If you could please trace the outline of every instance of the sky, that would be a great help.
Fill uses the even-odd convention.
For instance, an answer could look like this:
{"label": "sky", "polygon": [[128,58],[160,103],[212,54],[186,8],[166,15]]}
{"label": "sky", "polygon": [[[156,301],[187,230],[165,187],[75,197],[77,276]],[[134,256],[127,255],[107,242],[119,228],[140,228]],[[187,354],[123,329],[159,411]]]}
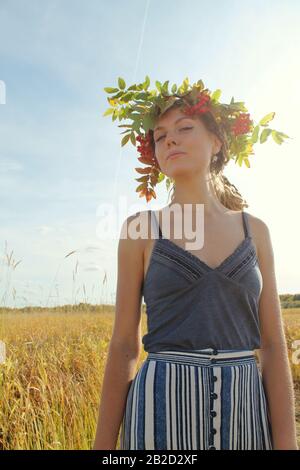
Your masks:
{"label": "sky", "polygon": [[[126,2],[98,0],[81,1],[77,0],[0,0],[0,306],[49,306],[86,301],[92,303],[114,303],[116,294],[118,237],[121,225],[127,216],[139,210],[158,209],[169,203],[167,189],[163,183],[157,186],[157,199],[148,203],[136,193],[138,173],[133,169],[139,165],[136,148],[130,143],[121,148],[120,123],[102,115],[109,105],[103,87],[117,86],[119,76],[129,85],[143,81],[148,74],[153,89],[156,80],[179,84],[188,76],[191,84],[201,79],[212,92],[219,87],[222,91],[221,102],[229,103],[232,97],[237,101],[243,101],[256,122],[272,110],[277,114],[269,126],[292,137],[279,146],[271,138],[265,143],[255,145],[250,168],[230,162],[224,173],[238,188],[249,204],[248,211],[265,222],[270,230],[274,252],[277,283],[279,294],[300,293],[299,206],[300,157],[298,110],[300,106],[299,82],[300,4],[297,0],[206,1],[130,0]],[[102,216],[105,207],[113,207],[116,217],[115,232],[109,237],[103,235]]]}

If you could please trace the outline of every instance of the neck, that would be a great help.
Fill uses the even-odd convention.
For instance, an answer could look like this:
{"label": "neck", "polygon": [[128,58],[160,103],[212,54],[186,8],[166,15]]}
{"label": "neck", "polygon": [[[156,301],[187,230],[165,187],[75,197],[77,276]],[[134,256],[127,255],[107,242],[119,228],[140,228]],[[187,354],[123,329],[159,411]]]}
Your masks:
{"label": "neck", "polygon": [[212,182],[204,178],[199,179],[198,177],[196,178],[191,178],[182,180],[177,178],[174,192],[174,196],[169,208],[176,205],[182,210],[187,210],[193,212],[193,213],[197,211],[197,204],[202,204],[203,206],[204,215],[208,216],[217,216],[229,210],[226,207],[222,205],[217,196]]}

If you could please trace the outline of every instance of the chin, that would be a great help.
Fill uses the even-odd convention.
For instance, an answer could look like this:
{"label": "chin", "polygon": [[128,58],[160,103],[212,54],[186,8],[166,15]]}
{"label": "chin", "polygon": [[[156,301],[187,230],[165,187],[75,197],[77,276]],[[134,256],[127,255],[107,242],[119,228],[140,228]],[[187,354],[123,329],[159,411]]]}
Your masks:
{"label": "chin", "polygon": [[194,175],[196,170],[183,165],[179,165],[175,168],[172,168],[172,170],[168,172],[170,177],[181,176],[185,175],[186,176],[190,176]]}

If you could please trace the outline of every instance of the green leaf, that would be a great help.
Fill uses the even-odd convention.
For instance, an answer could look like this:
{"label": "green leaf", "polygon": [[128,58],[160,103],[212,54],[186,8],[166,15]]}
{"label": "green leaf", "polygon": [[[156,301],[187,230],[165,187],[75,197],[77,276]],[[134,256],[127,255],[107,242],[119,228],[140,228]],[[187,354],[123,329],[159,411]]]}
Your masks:
{"label": "green leaf", "polygon": [[150,80],[149,76],[146,76],[145,79],[145,81],[143,85],[143,89],[146,90],[149,88],[150,84]]}
{"label": "green leaf", "polygon": [[135,84],[133,85],[132,85],[128,88],[128,92],[130,90],[136,91],[134,90],[137,90],[137,85]]}
{"label": "green leaf", "polygon": [[260,137],[260,143],[264,143],[265,142],[272,131],[271,129],[264,129],[261,134]]}
{"label": "green leaf", "polygon": [[117,99],[123,96],[124,95],[124,91],[120,91],[115,95],[114,95],[111,97],[110,98],[114,100],[115,99]]}
{"label": "green leaf", "polygon": [[175,84],[174,83],[171,89],[171,91],[173,94],[176,93],[177,89],[177,85]]}
{"label": "green leaf", "polygon": [[182,85],[178,88],[178,93],[179,95],[183,95],[187,92],[189,84],[189,80],[187,76],[183,81]]}
{"label": "green leaf", "polygon": [[272,112],[266,115],[259,121],[259,125],[264,126],[266,126],[272,119],[273,121],[274,115],[275,117],[275,112]]}
{"label": "green leaf", "polygon": [[130,137],[131,141],[134,146],[136,145],[136,140],[134,132],[131,132]]}
{"label": "green leaf", "polygon": [[156,80],[155,84],[158,91],[161,92],[162,90],[161,89],[162,87],[161,82],[157,81]]}
{"label": "green leaf", "polygon": [[169,80],[165,81],[162,87],[162,90],[167,94],[168,94],[168,90]]}
{"label": "green leaf", "polygon": [[148,107],[142,106],[137,105],[133,107],[133,110],[140,113],[146,113],[144,112],[148,109],[146,108]]}
{"label": "green leaf", "polygon": [[140,132],[140,130],[141,124],[140,119],[138,119],[134,121],[132,125],[132,129],[138,133]]}
{"label": "green leaf", "polygon": [[121,146],[123,146],[129,141],[130,135],[129,133],[123,137],[121,141]]}
{"label": "green leaf", "polygon": [[161,112],[164,108],[166,103],[165,102],[165,101],[162,96],[157,96],[156,98],[155,96],[154,104],[160,108],[160,110]]}
{"label": "green leaf", "polygon": [[245,163],[248,168],[250,168],[250,163],[248,158],[246,157],[245,156],[244,161]]}
{"label": "green leaf", "polygon": [[242,166],[243,160],[244,159],[242,154],[240,155],[239,156],[237,161],[240,167]]}
{"label": "green leaf", "polygon": [[186,77],[183,82],[183,87],[185,91],[188,89],[189,82],[189,78],[187,77]]}
{"label": "green leaf", "polygon": [[165,179],[165,175],[161,172],[160,171],[157,183],[159,183]]}
{"label": "green leaf", "polygon": [[121,101],[125,103],[130,101],[135,95],[135,93],[133,92],[127,92],[129,93],[125,93],[122,98]]}
{"label": "green leaf", "polygon": [[125,89],[126,85],[125,81],[120,77],[118,79],[118,84],[120,89],[123,90]]}
{"label": "green leaf", "polygon": [[253,129],[252,135],[250,139],[250,140],[252,143],[256,143],[258,139],[259,130],[259,126],[257,126],[259,125],[255,126],[254,131]]}
{"label": "green leaf", "polygon": [[141,83],[137,85],[137,90],[143,90],[144,88],[144,84],[142,81]]}
{"label": "green leaf", "polygon": [[200,87],[200,91],[204,88],[204,84],[202,80],[198,80],[197,82],[197,86]]}
{"label": "green leaf", "polygon": [[104,112],[103,116],[106,116],[112,114],[114,112],[114,108],[109,108]]}
{"label": "green leaf", "polygon": [[284,140],[283,139],[277,132],[276,130],[272,130],[272,135],[273,139],[277,144],[281,145]]}
{"label": "green leaf", "polygon": [[290,138],[290,137],[282,132],[277,131],[277,134],[284,138]]}
{"label": "green leaf", "polygon": [[143,101],[147,99],[148,97],[148,93],[142,92],[138,93],[135,96],[135,100],[143,100]]}
{"label": "green leaf", "polygon": [[222,92],[221,89],[218,89],[214,91],[211,97],[211,100],[213,100],[217,102],[218,101],[220,97]]}
{"label": "green leaf", "polygon": [[105,87],[104,90],[105,92],[110,93],[115,93],[119,91],[119,89],[117,88],[109,87]]}
{"label": "green leaf", "polygon": [[143,117],[143,126],[145,133],[147,133],[149,129],[153,129],[154,127],[155,122],[154,117],[150,112]]}
{"label": "green leaf", "polygon": [[166,100],[161,100],[160,104],[159,105],[162,113],[164,112],[173,105],[176,100],[176,98],[175,96],[171,96]]}
{"label": "green leaf", "polygon": [[244,102],[235,102],[230,104],[230,108],[233,110],[247,112],[247,108],[245,106]]}
{"label": "green leaf", "polygon": [[136,119],[138,118],[139,120],[140,116],[140,113],[136,113],[135,111],[135,113],[131,111],[130,110],[127,114],[127,118],[132,119]]}
{"label": "green leaf", "polygon": [[119,118],[126,118],[126,109],[123,107],[122,106],[119,110]]}

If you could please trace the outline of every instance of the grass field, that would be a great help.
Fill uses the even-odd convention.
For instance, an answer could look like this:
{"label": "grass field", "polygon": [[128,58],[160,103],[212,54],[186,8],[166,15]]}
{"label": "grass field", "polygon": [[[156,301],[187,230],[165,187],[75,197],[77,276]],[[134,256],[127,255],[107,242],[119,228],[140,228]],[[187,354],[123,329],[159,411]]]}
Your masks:
{"label": "grass field", "polygon": [[[102,381],[113,324],[113,313],[107,308],[98,309],[94,312],[90,309],[63,311],[56,308],[40,311],[36,308],[22,312],[2,310],[0,314],[0,338],[6,345],[6,361],[0,365],[0,450],[26,450],[63,449],[79,450],[91,449],[94,441]],[[300,338],[300,309],[282,310],[295,388],[298,443],[300,446],[300,364],[295,364],[291,359],[292,351],[292,342]],[[143,332],[146,332],[146,317],[143,312],[142,319]],[[138,368],[147,355],[144,350],[140,356]]]}

